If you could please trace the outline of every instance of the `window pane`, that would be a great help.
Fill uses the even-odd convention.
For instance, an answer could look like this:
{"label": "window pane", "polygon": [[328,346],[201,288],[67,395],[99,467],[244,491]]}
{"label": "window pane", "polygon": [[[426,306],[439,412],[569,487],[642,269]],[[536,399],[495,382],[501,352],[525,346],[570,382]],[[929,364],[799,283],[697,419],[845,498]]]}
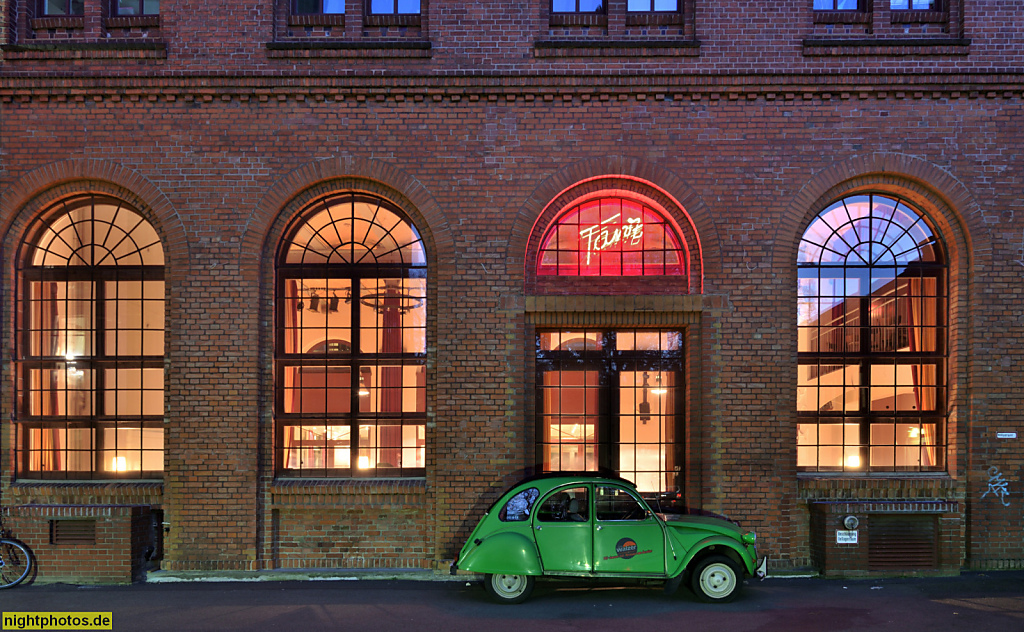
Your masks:
{"label": "window pane", "polygon": [[549,496],[543,501],[537,512],[537,520],[544,522],[586,522],[589,518],[589,508],[588,489],[583,487],[560,490]]}
{"label": "window pane", "polygon": [[315,14],[319,13],[320,7],[320,0],[295,0],[294,10],[296,15],[302,15]]}
{"label": "window pane", "polygon": [[524,521],[530,519],[533,506],[539,496],[539,492],[537,488],[529,488],[517,494],[507,502],[500,512],[499,517],[500,521]]}
{"label": "window pane", "polygon": [[141,15],[142,11],[142,0],[117,0],[116,8],[117,8],[117,16],[130,16]]}
{"label": "window pane", "polygon": [[552,11],[557,13],[574,12],[576,11],[576,0],[553,0],[552,7]]}
{"label": "window pane", "polygon": [[380,15],[382,14],[387,15],[395,13],[395,0],[371,0],[370,5],[370,13]]}
{"label": "window pane", "polygon": [[326,14],[345,14],[345,0],[323,0],[323,12]]}
{"label": "window pane", "polygon": [[420,0],[398,0],[398,14],[420,14]]}

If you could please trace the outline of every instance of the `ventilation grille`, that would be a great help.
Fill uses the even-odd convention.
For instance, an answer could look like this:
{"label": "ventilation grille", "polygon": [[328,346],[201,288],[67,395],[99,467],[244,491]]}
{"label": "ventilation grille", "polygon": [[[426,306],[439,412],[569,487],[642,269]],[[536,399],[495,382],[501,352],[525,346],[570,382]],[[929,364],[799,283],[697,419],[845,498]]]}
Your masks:
{"label": "ventilation grille", "polygon": [[50,520],[50,543],[54,545],[96,545],[96,520]]}
{"label": "ventilation grille", "polygon": [[871,515],[869,521],[869,570],[895,570],[933,569],[938,567],[938,555],[937,520],[935,516],[889,516]]}

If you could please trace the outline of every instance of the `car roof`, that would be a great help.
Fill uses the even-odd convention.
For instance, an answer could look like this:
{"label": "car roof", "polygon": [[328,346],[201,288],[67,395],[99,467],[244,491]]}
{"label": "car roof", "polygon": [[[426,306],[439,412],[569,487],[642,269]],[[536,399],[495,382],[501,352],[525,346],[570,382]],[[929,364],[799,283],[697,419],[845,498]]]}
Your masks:
{"label": "car roof", "polygon": [[636,484],[611,472],[596,471],[560,471],[533,475],[520,480],[506,489],[488,508],[488,513],[506,496],[515,489],[537,483],[550,482],[546,487],[556,487],[560,485],[576,482],[583,483],[595,483],[608,482],[626,486],[636,491]]}

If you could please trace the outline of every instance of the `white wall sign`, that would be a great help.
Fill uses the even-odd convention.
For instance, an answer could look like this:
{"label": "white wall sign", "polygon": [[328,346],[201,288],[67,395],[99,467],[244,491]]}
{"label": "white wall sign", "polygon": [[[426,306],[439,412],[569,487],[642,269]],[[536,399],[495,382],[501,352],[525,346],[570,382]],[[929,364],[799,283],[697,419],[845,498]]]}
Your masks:
{"label": "white wall sign", "polygon": [[858,531],[836,530],[836,540],[837,544],[858,544]]}
{"label": "white wall sign", "polygon": [[1017,439],[1017,432],[997,432],[996,434],[997,438],[1004,439]]}

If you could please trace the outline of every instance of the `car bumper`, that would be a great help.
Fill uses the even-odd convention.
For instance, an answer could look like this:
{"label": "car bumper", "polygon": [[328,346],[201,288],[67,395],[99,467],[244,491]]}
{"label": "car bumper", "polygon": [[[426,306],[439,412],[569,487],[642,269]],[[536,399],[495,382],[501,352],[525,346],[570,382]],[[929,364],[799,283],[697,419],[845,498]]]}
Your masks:
{"label": "car bumper", "polygon": [[768,556],[764,556],[761,560],[756,569],[754,574],[759,580],[763,580],[767,575],[767,570]]}

